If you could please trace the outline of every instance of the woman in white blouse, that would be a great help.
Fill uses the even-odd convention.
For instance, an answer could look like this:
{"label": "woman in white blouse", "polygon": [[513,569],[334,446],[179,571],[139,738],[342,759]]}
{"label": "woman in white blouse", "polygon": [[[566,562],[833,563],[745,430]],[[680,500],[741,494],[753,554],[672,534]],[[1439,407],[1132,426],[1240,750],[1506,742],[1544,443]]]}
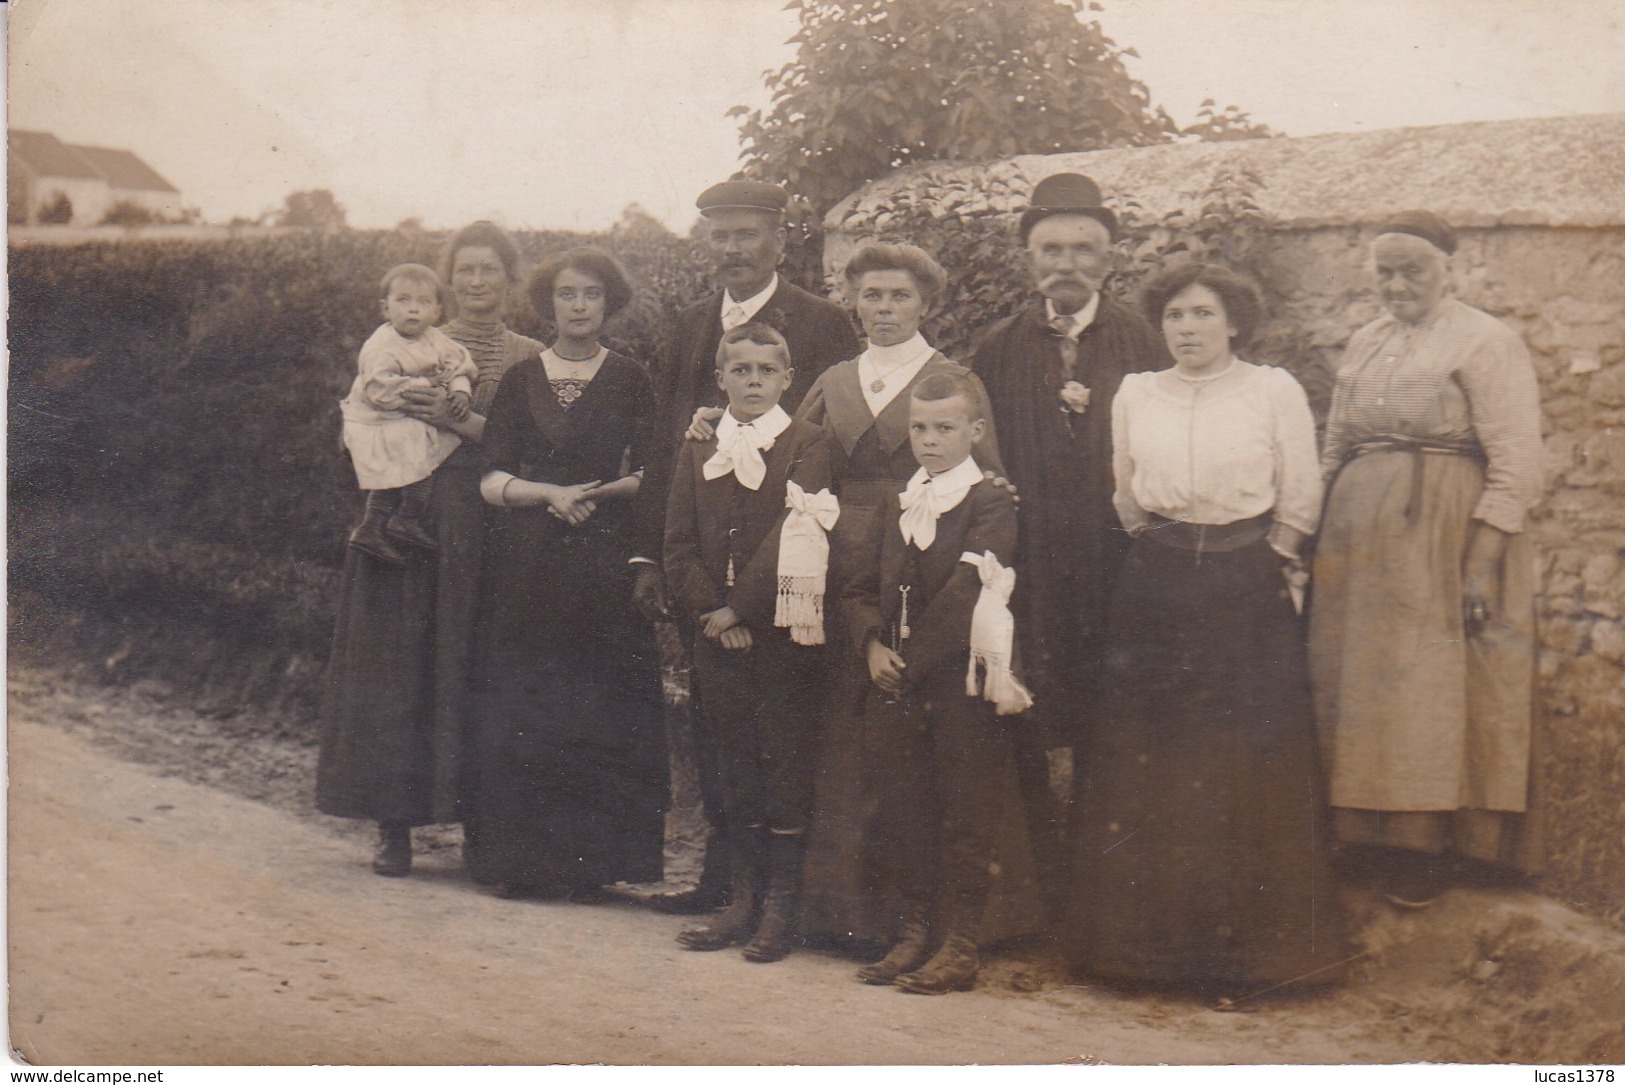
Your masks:
{"label": "woman in white blouse", "polygon": [[1193,263],[1159,275],[1144,291],[1147,315],[1162,328],[1174,366],[1125,378],[1113,405],[1114,504],[1134,543],[1113,594],[1106,680],[1112,698],[1079,751],[1074,874],[1068,933],[1081,968],[1104,979],[1198,990],[1226,1008],[1290,980],[1318,984],[1337,979],[1344,946],[1326,847],[1325,804],[1315,745],[1303,632],[1285,577],[1317,523],[1321,492],[1313,421],[1304,391],[1287,371],[1243,362],[1231,352],[1248,341],[1262,311],[1253,283],[1220,266]]}

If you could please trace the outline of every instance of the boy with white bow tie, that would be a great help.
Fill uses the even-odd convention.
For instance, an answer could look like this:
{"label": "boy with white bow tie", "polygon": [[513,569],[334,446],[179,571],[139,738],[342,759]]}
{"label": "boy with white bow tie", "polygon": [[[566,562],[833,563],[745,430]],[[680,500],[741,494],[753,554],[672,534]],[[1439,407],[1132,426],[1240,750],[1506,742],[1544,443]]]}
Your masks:
{"label": "boy with white bow tie", "polygon": [[792,419],[778,404],[794,375],[785,338],[767,324],[751,322],[725,332],[717,352],[717,381],[730,402],[712,440],[685,442],[674,469],[668,506],[664,551],[665,576],[674,606],[698,622],[693,669],[700,710],[716,744],[729,832],[731,893],[730,905],[705,925],[681,932],[678,942],[692,950],[715,950],[746,941],[745,958],[761,962],[780,960],[790,952],[798,916],[805,833],[811,802],[813,754],[825,668],[823,606],[828,551],[825,534],[839,516],[836,500],[830,493],[830,442],[822,428]]}
{"label": "boy with white bow tie", "polygon": [[860,970],[859,979],[916,993],[940,994],[973,986],[979,967],[979,941],[995,865],[1013,878],[1032,871],[1032,855],[993,855],[991,826],[1002,816],[1000,797],[1017,794],[1009,716],[1024,711],[1032,701],[1012,673],[1013,625],[1007,605],[1014,578],[1008,569],[1017,539],[1016,503],[1008,491],[986,480],[971,453],[987,429],[974,387],[965,375],[940,372],[917,383],[910,404],[910,441],[920,469],[880,518],[875,560],[845,589],[843,607],[854,642],[866,658],[873,686],[870,703],[900,702],[906,768],[887,789],[880,816],[890,872],[906,911],[927,921],[902,925],[902,937],[883,960]]}

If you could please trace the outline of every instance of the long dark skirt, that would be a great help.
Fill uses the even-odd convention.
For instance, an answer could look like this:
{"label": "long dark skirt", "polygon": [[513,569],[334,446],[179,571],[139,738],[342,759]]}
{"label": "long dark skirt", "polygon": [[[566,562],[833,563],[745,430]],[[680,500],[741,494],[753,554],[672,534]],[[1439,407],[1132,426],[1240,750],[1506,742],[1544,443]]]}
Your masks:
{"label": "long dark skirt", "polygon": [[1074,832],[1076,847],[1067,934],[1076,960],[1086,972],[1112,980],[1227,992],[1304,977],[1307,984],[1335,981],[1345,952],[1343,926],[1329,864],[1328,817],[1315,741],[1302,626],[1287,596],[1280,561],[1263,541],[1230,553],[1197,554],[1145,538],[1136,542],[1122,570],[1110,611],[1111,638],[1105,678],[1108,704],[1079,749]]}
{"label": "long dark skirt", "polygon": [[351,548],[347,553],[322,701],[316,804],[322,812],[341,817],[426,823],[458,821],[466,815],[473,775],[469,680],[487,505],[479,498],[477,469],[448,463],[434,474],[433,521],[440,548],[439,558],[413,553],[404,567],[389,565]]}
{"label": "long dark skirt", "polygon": [[469,865],[477,880],[559,888],[661,880],[669,778],[659,668],[651,625],[638,616],[630,601],[632,573],[606,533],[586,529],[561,537],[539,510],[503,510],[496,515],[488,559],[485,620],[476,684],[476,715],[479,722],[478,847]]}

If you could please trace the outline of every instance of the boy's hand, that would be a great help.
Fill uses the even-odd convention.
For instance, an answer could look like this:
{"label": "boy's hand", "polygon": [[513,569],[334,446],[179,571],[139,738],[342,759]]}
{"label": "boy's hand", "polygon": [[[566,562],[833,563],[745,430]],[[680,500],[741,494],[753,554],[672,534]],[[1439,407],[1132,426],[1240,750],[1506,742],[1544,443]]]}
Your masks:
{"label": "boy's hand", "polygon": [[739,626],[741,621],[731,606],[725,606],[700,616],[703,635],[710,639],[716,640],[721,638],[724,632]]}
{"label": "boy's hand", "polygon": [[877,687],[886,692],[896,694],[902,692],[905,680],[904,672],[907,666],[901,656],[887,647],[877,639],[871,639],[868,644],[866,655],[871,679]]}
{"label": "boy's hand", "polygon": [[697,441],[705,441],[714,437],[716,425],[720,420],[724,412],[722,408],[710,407],[701,407],[696,410],[690,425],[684,435],[686,440]]}
{"label": "boy's hand", "polygon": [[741,625],[736,625],[723,631],[718,639],[723,648],[729,650],[749,650],[752,646],[752,636],[748,627]]}
{"label": "boy's hand", "polygon": [[466,421],[470,414],[471,398],[469,393],[458,390],[448,392],[448,408],[454,420],[461,422]]}

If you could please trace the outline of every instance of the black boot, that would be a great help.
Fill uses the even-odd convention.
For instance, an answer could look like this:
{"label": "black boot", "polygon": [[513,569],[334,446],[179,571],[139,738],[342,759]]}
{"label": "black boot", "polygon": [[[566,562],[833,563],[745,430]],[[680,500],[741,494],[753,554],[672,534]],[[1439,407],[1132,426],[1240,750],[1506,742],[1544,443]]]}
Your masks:
{"label": "black boot", "polygon": [[882,960],[860,968],[857,975],[862,982],[874,985],[890,985],[902,974],[919,968],[929,960],[931,956],[924,906],[918,901],[905,902],[902,918],[899,924],[897,941]]}
{"label": "black boot", "polygon": [[979,951],[975,941],[961,930],[955,929],[948,934],[942,946],[926,964],[916,970],[899,975],[894,982],[897,987],[909,993],[936,995],[970,989],[974,986],[980,965]]}
{"label": "black boot", "polygon": [[648,905],[656,910],[670,914],[695,915],[713,912],[728,905],[731,899],[730,886],[731,875],[728,843],[729,831],[725,823],[717,822],[708,830],[700,877],[696,888],[672,892],[653,894],[647,898]]}
{"label": "black boot", "polygon": [[439,548],[437,540],[429,529],[432,515],[431,502],[433,481],[431,477],[401,488],[402,500],[399,508],[387,523],[387,532],[393,541],[400,542],[430,553],[438,553]]}
{"label": "black boot", "polygon": [[768,883],[762,918],[754,938],[743,950],[743,957],[758,964],[783,960],[793,949],[799,919],[805,839],[801,831],[789,832],[770,832],[768,843]]}
{"label": "black boot", "polygon": [[756,929],[766,863],[765,830],[758,828],[735,829],[729,838],[731,872],[730,903],[706,925],[685,930],[679,934],[678,941],[684,948],[699,951],[719,950],[749,940]]}
{"label": "black boot", "polygon": [[378,822],[379,834],[372,864],[373,873],[389,877],[403,877],[409,874],[412,863],[412,849],[409,822],[387,820]]}
{"label": "black boot", "polygon": [[348,545],[386,563],[394,565],[404,565],[405,558],[386,537],[385,530],[393,511],[396,491],[368,491],[363,521],[352,532],[348,540]]}

